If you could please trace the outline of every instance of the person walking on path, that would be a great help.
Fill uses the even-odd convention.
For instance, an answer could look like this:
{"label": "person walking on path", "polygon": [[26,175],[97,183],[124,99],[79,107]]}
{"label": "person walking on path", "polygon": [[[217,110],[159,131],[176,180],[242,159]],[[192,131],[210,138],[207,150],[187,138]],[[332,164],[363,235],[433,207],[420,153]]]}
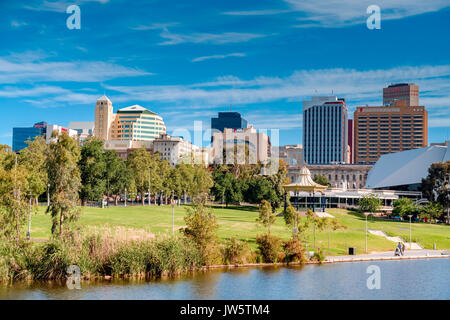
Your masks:
{"label": "person walking on path", "polygon": [[403,256],[406,248],[406,247],[404,243],[402,243],[402,254]]}
{"label": "person walking on path", "polygon": [[403,255],[402,249],[402,245],[400,241],[397,246],[397,250],[398,249],[400,254]]}

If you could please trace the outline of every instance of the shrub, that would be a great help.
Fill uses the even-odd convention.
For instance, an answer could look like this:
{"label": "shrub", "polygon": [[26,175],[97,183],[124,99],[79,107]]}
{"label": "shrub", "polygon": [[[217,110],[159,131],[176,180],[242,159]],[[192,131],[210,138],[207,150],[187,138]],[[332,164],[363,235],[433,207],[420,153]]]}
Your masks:
{"label": "shrub", "polygon": [[259,252],[262,257],[263,262],[271,263],[276,262],[278,257],[278,253],[281,247],[281,239],[275,236],[268,234],[263,235],[257,235],[256,240],[258,246]]}
{"label": "shrub", "polygon": [[289,263],[290,262],[300,262],[305,261],[305,251],[302,242],[297,236],[296,238],[283,242],[283,248],[285,255],[284,261]]}
{"label": "shrub", "polygon": [[253,261],[252,253],[250,248],[247,242],[240,241],[234,238],[229,239],[224,248],[223,257],[224,255],[224,262],[227,264],[242,264],[249,263]]}
{"label": "shrub", "polygon": [[325,257],[323,253],[321,252],[315,252],[312,258],[313,261],[317,261],[320,262],[324,261]]}

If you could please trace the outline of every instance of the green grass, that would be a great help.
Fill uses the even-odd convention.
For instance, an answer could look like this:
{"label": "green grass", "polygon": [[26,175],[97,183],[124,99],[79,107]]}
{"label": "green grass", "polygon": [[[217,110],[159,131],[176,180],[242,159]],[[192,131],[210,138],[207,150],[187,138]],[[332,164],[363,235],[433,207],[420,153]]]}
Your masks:
{"label": "green grass", "polygon": [[[172,232],[172,206],[156,206],[112,207],[105,209],[85,207],[78,223],[85,226],[109,227],[120,226],[137,229],[144,229],[155,234],[167,234]],[[319,247],[328,254],[335,255],[347,254],[348,247],[355,247],[358,253],[363,253],[365,246],[365,217],[342,209],[327,209],[328,212],[340,220],[348,229],[330,232],[330,249],[328,250],[328,231],[316,232],[316,247]],[[252,248],[256,248],[255,238],[257,234],[262,234],[267,230],[255,222],[258,216],[257,207],[236,207],[224,208],[217,206],[212,209],[219,223],[218,235],[223,241],[232,237],[248,241]],[[450,227],[445,225],[432,225],[424,223],[412,223],[412,229],[413,241],[417,241],[427,249],[432,249],[435,241],[438,249],[450,249]],[[390,235],[399,236],[409,242],[409,223],[385,221],[369,217],[367,228],[381,230]],[[40,238],[47,239],[50,235],[51,222],[50,216],[44,213],[43,206],[32,218],[32,238]],[[395,249],[395,243],[378,236],[368,234],[368,251],[386,251]],[[271,228],[271,233],[286,240],[291,237],[292,231],[286,227],[282,217],[277,217],[275,223]],[[184,216],[186,212],[185,207],[175,207],[175,229],[184,227]],[[306,243],[310,249],[313,245],[313,230],[308,230],[305,235]]]}

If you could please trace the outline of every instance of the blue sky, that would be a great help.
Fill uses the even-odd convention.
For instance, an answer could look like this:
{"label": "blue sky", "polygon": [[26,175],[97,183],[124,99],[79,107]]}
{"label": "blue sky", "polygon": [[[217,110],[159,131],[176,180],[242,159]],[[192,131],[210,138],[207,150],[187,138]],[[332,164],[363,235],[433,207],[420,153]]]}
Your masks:
{"label": "blue sky", "polygon": [[[12,126],[29,126],[38,121],[67,125],[71,121],[93,121],[95,100],[105,93],[112,101],[115,109],[139,103],[164,117],[168,133],[184,128],[191,130],[195,120],[202,120],[204,127],[209,127],[211,117],[230,108],[241,113],[255,128],[280,129],[280,144],[301,143],[301,101],[317,94],[335,94],[346,99],[352,116],[356,105],[381,105],[383,87],[393,82],[414,82],[420,86],[420,101],[429,110],[429,143],[450,139],[450,2],[446,0],[359,0],[326,0],[176,1],[75,0],[71,1],[29,0],[27,1],[0,1],[0,33],[2,45],[0,49],[0,143],[11,144]],[[366,8],[373,3],[381,7],[381,30],[368,30]],[[81,10],[81,30],[68,30],[66,8],[71,4],[78,4]]]}

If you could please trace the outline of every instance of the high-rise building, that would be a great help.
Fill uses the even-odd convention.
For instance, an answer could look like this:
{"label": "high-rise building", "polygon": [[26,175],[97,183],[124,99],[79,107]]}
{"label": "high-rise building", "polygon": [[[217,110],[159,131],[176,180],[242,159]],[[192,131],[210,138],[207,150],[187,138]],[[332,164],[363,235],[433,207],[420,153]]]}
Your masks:
{"label": "high-rise building", "polygon": [[335,96],[315,96],[309,101],[303,101],[303,148],[304,160],[306,164],[318,164],[349,163],[348,140],[348,114],[346,104],[344,99],[339,99]]}
{"label": "high-rise building", "polygon": [[247,128],[247,120],[246,120],[242,118],[240,113],[236,112],[219,112],[217,118],[211,118],[211,128],[214,134],[214,130],[217,130],[223,133],[225,128],[234,129],[242,129]]}
{"label": "high-rise building", "polygon": [[112,126],[114,122],[115,118],[115,114],[113,112],[113,108],[111,100],[104,95],[98,99],[95,106],[95,124],[94,135],[99,138],[105,140],[109,140],[112,138],[114,129]]}
{"label": "high-rise building", "polygon": [[117,128],[113,137],[114,139],[119,140],[151,141],[158,137],[162,134],[166,133],[166,128],[162,118],[155,113],[139,105],[134,105],[126,108],[119,109],[115,118],[115,124],[112,128]]}
{"label": "high-rise building", "polygon": [[27,147],[28,146],[27,141],[31,141],[40,136],[45,136],[47,127],[47,122],[40,122],[31,127],[13,127],[12,148],[13,152],[17,152]]}
{"label": "high-rise building", "polygon": [[385,106],[392,105],[398,100],[402,101],[406,101],[406,105],[411,106],[419,106],[419,87],[413,83],[399,83],[397,84],[390,84],[387,88],[383,88],[383,105]]}
{"label": "high-rise building", "polygon": [[381,155],[419,148],[427,147],[427,112],[424,106],[410,106],[406,100],[396,100],[393,106],[363,107],[357,107],[354,113],[354,152],[355,163],[360,164],[372,164],[376,162]]}
{"label": "high-rise building", "polygon": [[252,127],[241,129],[233,129],[225,128],[223,133],[221,132],[217,132],[213,133],[213,143],[211,153],[211,160],[215,163],[223,163],[232,164],[236,162],[239,164],[255,164],[259,162],[266,163],[268,162],[271,155],[271,144],[270,139],[264,132],[258,132]]}
{"label": "high-rise building", "polygon": [[[13,128],[13,151],[17,152],[27,147],[29,145],[25,142],[34,140],[36,137],[41,136],[45,139],[47,143],[57,140],[57,136],[65,132],[71,137],[77,136],[77,131],[63,127],[63,126],[48,124],[45,122],[38,122],[33,127],[23,128]],[[56,137],[53,136],[56,135]]]}
{"label": "high-rise building", "polygon": [[349,159],[348,163],[352,164],[353,162],[354,164],[354,132],[353,119],[348,119],[348,137],[349,155]]}
{"label": "high-rise building", "polygon": [[123,108],[114,113],[112,104],[109,98],[102,96],[97,102],[95,108],[95,122],[94,135],[97,137],[106,141],[111,140],[116,140],[149,141],[153,140],[166,132],[166,128],[163,121],[162,117],[151,111],[139,105],[135,105]]}

